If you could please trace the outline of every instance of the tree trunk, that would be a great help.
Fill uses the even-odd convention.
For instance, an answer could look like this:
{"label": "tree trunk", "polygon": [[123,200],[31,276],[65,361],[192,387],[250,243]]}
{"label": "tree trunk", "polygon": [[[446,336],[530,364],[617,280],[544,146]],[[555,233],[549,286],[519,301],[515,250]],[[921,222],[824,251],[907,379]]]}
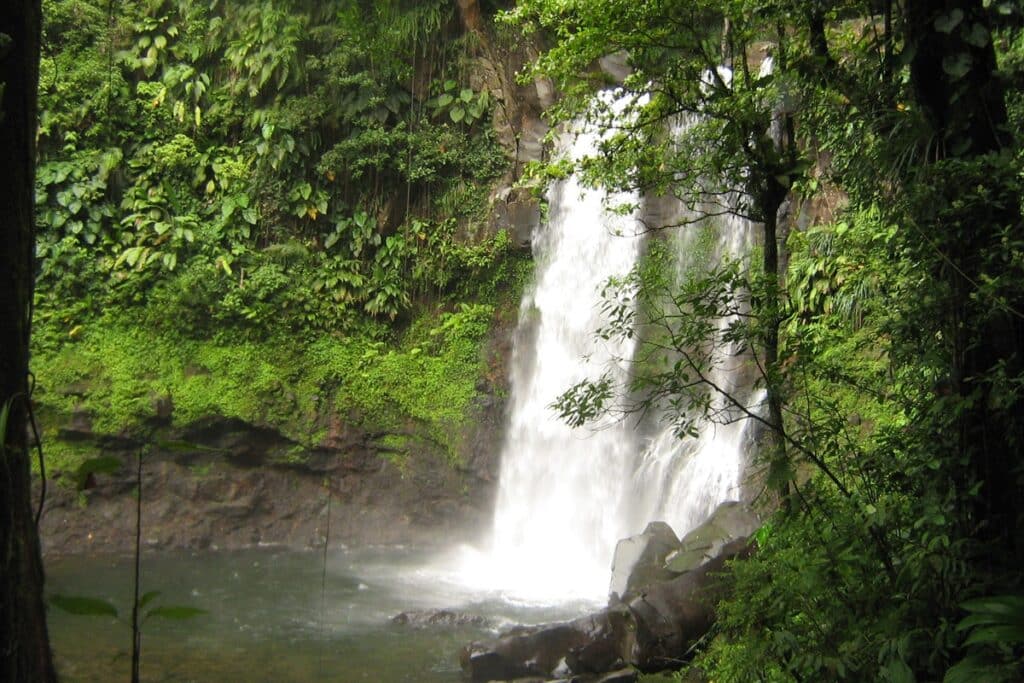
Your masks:
{"label": "tree trunk", "polygon": [[2,439],[0,458],[0,681],[46,683],[56,680],[52,663],[42,597],[43,576],[39,542],[32,509],[29,460],[26,432],[28,400],[28,351],[33,274],[34,226],[34,181],[39,42],[41,14],[39,0],[5,0],[0,10],[0,83],[4,84],[0,116],[0,159],[4,159],[0,175],[0,319],[0,406],[10,407]]}
{"label": "tree trunk", "polygon": [[783,401],[780,384],[781,376],[779,365],[779,339],[781,295],[780,285],[778,229],[778,214],[788,191],[772,177],[767,179],[767,187],[759,201],[763,214],[763,255],[762,264],[765,280],[765,291],[758,315],[761,320],[768,419],[769,482],[776,486],[782,508],[790,510],[791,482],[792,476],[787,454],[783,413]]}

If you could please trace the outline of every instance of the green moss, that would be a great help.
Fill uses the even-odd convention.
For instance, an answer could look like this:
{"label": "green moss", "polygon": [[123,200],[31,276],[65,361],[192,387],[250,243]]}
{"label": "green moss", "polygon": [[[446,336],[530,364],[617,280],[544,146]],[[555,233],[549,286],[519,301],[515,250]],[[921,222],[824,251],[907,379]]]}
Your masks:
{"label": "green moss", "polygon": [[[182,427],[208,416],[234,417],[253,424],[271,426],[302,446],[316,445],[327,432],[317,421],[327,400],[335,411],[371,430],[422,434],[424,442],[441,448],[452,463],[458,462],[476,384],[484,369],[482,347],[494,310],[490,305],[461,305],[455,312],[424,311],[400,338],[389,345],[371,336],[341,338],[324,334],[310,340],[277,339],[231,343],[177,338],[108,318],[95,323],[74,342],[34,358],[42,413],[46,416],[48,449],[59,466],[73,469],[88,449],[60,441],[56,430],[77,408],[91,414],[95,433],[145,433],[147,419],[156,416],[158,402],[171,400],[173,426]],[[409,442],[401,449],[413,453],[417,449]]]}
{"label": "green moss", "polygon": [[[59,437],[59,428],[55,425],[49,425],[41,431],[45,462],[49,478],[59,475],[62,480],[70,482],[71,478],[65,479],[64,475],[72,475],[82,462],[101,455],[94,444],[87,442],[66,440]],[[38,473],[38,459],[34,454],[30,461],[33,473]]]}
{"label": "green moss", "polygon": [[413,325],[397,347],[388,348],[379,342],[366,344],[358,359],[356,368],[335,391],[335,404],[391,430],[399,430],[408,422],[421,426],[429,439],[443,448],[451,463],[456,464],[461,457],[462,441],[472,400],[477,394],[475,385],[485,369],[482,347],[493,313],[493,307],[482,305],[463,305],[457,312],[424,316]]}
{"label": "green moss", "polygon": [[215,463],[211,462],[207,462],[203,463],[196,463],[189,466],[189,469],[192,474],[197,477],[207,477],[214,471]]}

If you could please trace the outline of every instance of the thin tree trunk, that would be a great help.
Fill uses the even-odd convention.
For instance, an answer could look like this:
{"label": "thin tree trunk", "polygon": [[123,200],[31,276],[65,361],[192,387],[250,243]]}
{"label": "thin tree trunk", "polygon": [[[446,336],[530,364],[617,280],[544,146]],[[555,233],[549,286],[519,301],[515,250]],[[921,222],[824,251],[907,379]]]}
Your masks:
{"label": "thin tree trunk", "polygon": [[132,637],[131,666],[131,683],[139,683],[140,677],[141,639],[140,610],[141,549],[141,533],[143,492],[142,488],[143,482],[142,474],[144,447],[139,450],[137,455],[136,472],[136,496],[134,552],[134,560],[132,589],[133,593],[131,623]]}
{"label": "thin tree trunk", "polygon": [[38,536],[32,512],[29,458],[26,432],[28,400],[28,355],[33,277],[34,223],[34,178],[39,46],[41,14],[39,0],[7,0],[0,4],[0,78],[4,90],[0,105],[0,158],[4,161],[0,174],[0,406],[10,408],[0,448],[0,681],[46,683],[55,681],[43,602],[43,575]]}
{"label": "thin tree trunk", "polygon": [[787,192],[772,178],[767,181],[771,187],[765,192],[762,207],[764,211],[763,222],[763,255],[762,264],[765,280],[765,290],[760,312],[765,371],[769,429],[768,444],[770,475],[776,485],[782,507],[788,511],[791,506],[790,468],[787,455],[779,367],[780,290],[778,232],[778,213]]}

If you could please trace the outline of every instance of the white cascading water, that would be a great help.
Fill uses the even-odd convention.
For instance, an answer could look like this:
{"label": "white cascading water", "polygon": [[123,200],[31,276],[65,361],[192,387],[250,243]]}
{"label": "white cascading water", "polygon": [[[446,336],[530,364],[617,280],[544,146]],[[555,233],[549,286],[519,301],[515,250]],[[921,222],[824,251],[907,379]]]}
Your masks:
{"label": "white cascading water", "polygon": [[[757,368],[739,342],[719,340],[708,379],[730,396],[713,395],[711,407],[719,419],[702,421],[696,438],[679,439],[674,432],[671,414],[658,416],[663,424],[650,439],[635,468],[632,513],[637,521],[664,520],[681,536],[703,522],[721,502],[740,498],[747,453],[752,449],[753,432],[748,413],[758,414],[766,397],[763,389],[754,390]],[[723,213],[721,205],[699,207],[696,212],[677,204],[675,216],[659,216],[660,224],[690,222],[689,226],[675,233],[677,260],[677,280],[709,267],[709,263],[699,263],[690,258],[701,230],[714,230],[714,248],[707,258],[715,264],[727,259],[742,259],[749,254],[752,241],[753,224],[732,212]],[[671,138],[679,142],[695,118],[684,117],[674,123]],[[737,317],[725,316],[716,321],[717,334],[721,336]],[[718,76],[725,84],[732,84],[732,71],[725,67],[718,67]],[[759,77],[771,74],[772,61],[769,56],[761,64]],[[712,83],[710,74],[701,79],[709,88]],[[728,202],[735,209],[735,199]],[[700,215],[717,217],[699,219]]]}
{"label": "white cascading water", "polygon": [[[607,597],[612,557],[617,540],[641,531],[650,520],[665,520],[681,535],[703,521],[719,502],[739,498],[748,421],[705,426],[697,439],[678,440],[670,426],[658,426],[644,443],[634,421],[612,421],[573,429],[560,420],[550,405],[573,384],[609,372],[618,387],[626,383],[636,339],[599,339],[595,333],[601,326],[601,292],[610,277],[626,275],[636,264],[642,249],[638,218],[610,213],[607,207],[637,201],[636,197],[616,196],[583,187],[572,177],[554,184],[549,194],[549,222],[534,238],[536,284],[524,295],[513,357],[509,424],[501,455],[501,471],[490,547],[481,552],[465,551],[460,573],[463,586],[498,591],[504,599],[530,603],[556,603],[578,600],[601,601]],[[750,228],[745,221],[730,217],[717,226],[718,255],[739,256],[749,250]],[[560,137],[559,150],[575,159],[596,153],[601,134],[583,127]],[[739,357],[721,364],[713,380],[755,403]],[[705,266],[686,262],[693,231],[682,230],[677,238],[680,268]],[[725,348],[723,359],[736,350]]]}
{"label": "white cascading water", "polygon": [[[634,474],[633,513],[638,520],[664,520],[681,535],[704,521],[720,502],[739,499],[751,432],[751,420],[725,396],[713,395],[711,407],[717,419],[701,421],[697,438],[679,438],[674,432],[671,415],[660,415],[662,426],[654,432],[640,458]],[[733,214],[693,224],[674,235],[680,265],[678,275],[685,278],[686,272],[706,268],[705,264],[688,262],[686,255],[693,251],[693,243],[700,230],[714,230],[716,240],[711,257],[716,261],[741,258],[749,252],[751,241],[751,224]],[[714,362],[707,374],[710,381],[751,412],[757,413],[764,398],[763,391],[752,391],[756,369],[739,342],[718,340]],[[716,320],[717,335],[722,335],[735,320],[735,315]]]}
{"label": "white cascading water", "polygon": [[[501,591],[508,599],[538,603],[603,598],[607,589],[610,558],[617,540],[629,532],[622,512],[637,448],[637,436],[621,421],[571,429],[550,406],[572,384],[597,377],[610,368],[624,381],[633,349],[632,340],[598,340],[594,332],[601,324],[601,291],[609,276],[626,276],[637,262],[641,245],[636,218],[609,212],[608,206],[637,200],[582,187],[574,176],[554,184],[549,193],[549,221],[534,237],[535,282],[521,302],[519,328],[513,353],[509,422],[503,447],[491,548],[474,562],[474,580]],[[559,153],[576,159],[596,153],[601,135],[590,127],[580,127],[559,137]]]}

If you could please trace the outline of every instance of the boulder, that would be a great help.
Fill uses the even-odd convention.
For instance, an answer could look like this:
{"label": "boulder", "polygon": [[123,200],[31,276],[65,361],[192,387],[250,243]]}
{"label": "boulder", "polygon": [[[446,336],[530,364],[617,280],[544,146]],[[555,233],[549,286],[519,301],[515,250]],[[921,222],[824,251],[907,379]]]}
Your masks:
{"label": "boulder", "polygon": [[635,683],[638,679],[639,675],[636,669],[630,668],[623,668],[609,673],[597,679],[596,683]]}
{"label": "boulder", "polygon": [[473,683],[482,683],[531,677],[552,678],[560,668],[567,654],[585,643],[587,636],[574,622],[518,630],[515,634],[501,637],[489,643],[475,642],[464,648],[460,656],[460,664]]}
{"label": "boulder", "polygon": [[665,563],[668,556],[679,548],[680,541],[669,525],[664,522],[657,521],[650,523],[642,533],[619,541],[615,549],[612,566],[612,574],[609,591],[613,596],[613,603],[616,599],[627,600],[636,595],[639,590],[653,582],[672,578],[674,574],[665,570]]}
{"label": "boulder", "polygon": [[415,628],[458,627],[467,626],[485,628],[491,625],[490,621],[483,616],[470,614],[444,609],[432,609],[434,610],[406,611],[391,618],[391,624]]}
{"label": "boulder", "polygon": [[743,539],[732,542],[721,548],[719,554],[694,569],[671,580],[651,584],[626,604],[634,622],[626,630],[627,638],[621,647],[625,661],[643,671],[650,672],[678,666],[685,652],[709,631],[715,620],[715,605],[724,595],[723,579],[726,561],[751,554],[751,546]]}
{"label": "boulder", "polygon": [[666,558],[665,569],[672,575],[679,575],[693,570],[709,560],[719,555],[724,547],[732,542],[748,538],[760,525],[759,518],[746,506],[734,500],[719,505],[706,521],[685,535],[676,549]]}
{"label": "boulder", "polygon": [[460,660],[464,671],[473,683],[514,680],[530,677],[571,678],[615,675],[608,681],[629,680],[626,670],[655,671],[677,666],[689,647],[707,633],[714,620],[714,607],[724,591],[721,580],[725,561],[749,553],[749,546],[743,541],[735,541],[722,548],[721,554],[694,570],[670,580],[652,583],[627,602],[616,604],[599,612],[565,623],[516,630],[493,641],[473,643],[463,650]]}

